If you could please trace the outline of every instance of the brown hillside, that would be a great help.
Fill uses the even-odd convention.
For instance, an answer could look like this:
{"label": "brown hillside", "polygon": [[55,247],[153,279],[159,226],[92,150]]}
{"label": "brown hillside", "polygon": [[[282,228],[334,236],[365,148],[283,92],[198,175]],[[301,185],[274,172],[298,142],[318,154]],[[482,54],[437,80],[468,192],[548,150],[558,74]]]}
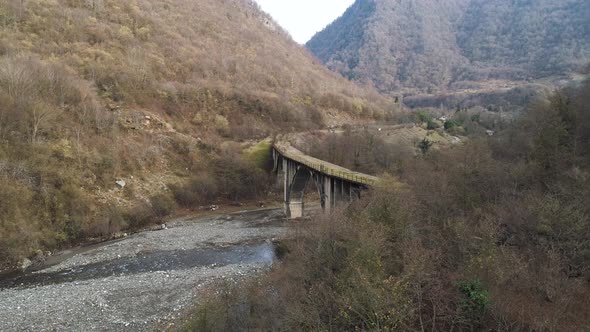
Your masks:
{"label": "brown hillside", "polygon": [[[92,237],[103,237],[127,228],[137,228],[160,220],[177,205],[209,204],[217,199],[234,200],[252,198],[264,190],[264,173],[231,142],[266,136],[278,131],[303,130],[355,119],[382,117],[392,110],[389,101],[375,93],[358,87],[324,68],[250,1],[185,0],[123,1],[97,0],[11,0],[0,2],[0,189],[0,264],[34,253],[37,249],[52,248],[70,244]],[[126,182],[124,189],[114,185],[118,179]]]}

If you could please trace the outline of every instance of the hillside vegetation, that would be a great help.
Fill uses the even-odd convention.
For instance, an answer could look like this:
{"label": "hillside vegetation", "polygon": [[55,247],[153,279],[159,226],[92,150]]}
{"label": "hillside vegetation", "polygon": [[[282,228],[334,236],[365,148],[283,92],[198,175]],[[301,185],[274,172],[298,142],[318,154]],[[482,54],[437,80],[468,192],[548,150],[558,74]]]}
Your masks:
{"label": "hillside vegetation", "polygon": [[[179,205],[189,207],[208,204],[217,199],[235,200],[250,198],[265,191],[266,181],[264,172],[242,152],[242,145],[230,142],[266,137],[277,131],[303,130],[354,119],[383,118],[394,109],[393,103],[371,91],[360,88],[324,68],[250,1],[184,0],[8,0],[0,3],[0,266],[42,250],[65,246],[93,237],[107,237],[121,230],[140,227],[159,220]],[[125,181],[117,187],[114,181]]]}
{"label": "hillside vegetation", "polygon": [[[380,91],[388,93],[423,94],[434,94],[456,90],[470,90],[483,91],[511,87],[510,82],[519,82],[520,86],[528,81],[557,76],[566,77],[590,62],[590,2],[582,0],[566,0],[562,1],[544,0],[519,1],[499,0],[456,0],[446,1],[424,0],[357,0],[346,13],[309,41],[306,46],[330,68],[355,81],[374,84]],[[490,80],[498,80],[493,85]]]}
{"label": "hillside vegetation", "polygon": [[[403,159],[394,167],[387,167],[375,154],[373,162],[395,177],[382,176],[384,182],[361,199],[329,216],[318,216],[302,223],[294,232],[294,239],[281,244],[280,251],[284,256],[267,277],[256,280],[248,287],[215,288],[215,297],[199,306],[184,328],[189,331],[281,330],[310,331],[587,331],[590,327],[590,205],[590,113],[587,106],[590,101],[590,81],[581,88],[561,91],[544,101],[530,105],[523,116],[493,137],[477,137],[448,149],[431,149],[417,156],[388,151],[388,155]],[[343,141],[366,146],[366,136],[355,138],[344,136]],[[332,146],[327,144],[323,153],[329,156]],[[364,153],[365,163],[372,157],[370,153]]]}

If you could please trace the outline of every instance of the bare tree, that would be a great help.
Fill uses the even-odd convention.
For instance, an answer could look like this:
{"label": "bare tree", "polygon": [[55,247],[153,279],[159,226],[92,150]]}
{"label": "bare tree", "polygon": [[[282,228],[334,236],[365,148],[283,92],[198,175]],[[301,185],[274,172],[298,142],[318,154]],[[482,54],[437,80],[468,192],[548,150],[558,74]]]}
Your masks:
{"label": "bare tree", "polygon": [[13,19],[18,22],[23,20],[24,15],[25,15],[27,3],[29,1],[25,0],[9,0],[7,5],[8,5],[9,10],[13,13],[14,18]]}
{"label": "bare tree", "polygon": [[16,103],[23,104],[34,98],[36,94],[35,89],[35,76],[33,72],[31,64],[16,57],[10,57],[0,63],[0,84],[4,86],[8,95],[14,99]]}
{"label": "bare tree", "polygon": [[85,0],[86,6],[90,8],[93,12],[100,12],[103,10],[104,6],[104,0]]}
{"label": "bare tree", "polygon": [[30,135],[31,143],[36,143],[38,139],[38,135],[40,130],[46,126],[49,122],[57,116],[58,112],[57,110],[49,106],[45,105],[41,103],[37,103],[31,107],[29,113]]}
{"label": "bare tree", "polygon": [[7,139],[8,134],[13,126],[14,126],[14,122],[13,118],[14,114],[12,102],[11,98],[4,94],[0,94],[0,142],[1,142]]}

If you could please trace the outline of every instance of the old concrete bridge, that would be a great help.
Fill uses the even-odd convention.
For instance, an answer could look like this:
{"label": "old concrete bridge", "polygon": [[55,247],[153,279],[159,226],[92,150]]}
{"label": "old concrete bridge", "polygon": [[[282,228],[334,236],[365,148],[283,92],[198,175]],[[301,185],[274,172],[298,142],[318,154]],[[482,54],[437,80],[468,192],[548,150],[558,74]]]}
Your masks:
{"label": "old concrete bridge", "polygon": [[304,200],[305,190],[309,181],[314,180],[321,201],[321,205],[325,212],[329,212],[339,203],[351,201],[354,197],[360,197],[361,191],[376,184],[380,180],[376,177],[356,172],[350,170],[307,155],[293,147],[287,142],[278,142],[273,144],[272,153],[274,164],[274,171],[278,173],[282,171],[284,178],[284,192],[285,212],[288,218],[299,218],[304,216]]}

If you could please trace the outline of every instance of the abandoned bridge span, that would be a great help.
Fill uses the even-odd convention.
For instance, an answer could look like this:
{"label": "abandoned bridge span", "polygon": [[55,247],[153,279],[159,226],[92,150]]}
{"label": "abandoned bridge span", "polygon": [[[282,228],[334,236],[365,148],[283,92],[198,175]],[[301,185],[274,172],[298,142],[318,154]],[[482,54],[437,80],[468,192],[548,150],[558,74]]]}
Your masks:
{"label": "abandoned bridge span", "polygon": [[348,202],[355,198],[360,197],[362,191],[374,186],[380,180],[376,177],[353,171],[345,168],[307,155],[295,148],[289,143],[284,141],[274,142],[272,149],[272,155],[274,163],[274,170],[277,174],[282,173],[284,184],[284,209],[288,218],[300,218],[304,216],[304,198],[307,185],[312,179],[315,184],[320,198],[321,207],[326,212],[330,212],[338,203]]}

